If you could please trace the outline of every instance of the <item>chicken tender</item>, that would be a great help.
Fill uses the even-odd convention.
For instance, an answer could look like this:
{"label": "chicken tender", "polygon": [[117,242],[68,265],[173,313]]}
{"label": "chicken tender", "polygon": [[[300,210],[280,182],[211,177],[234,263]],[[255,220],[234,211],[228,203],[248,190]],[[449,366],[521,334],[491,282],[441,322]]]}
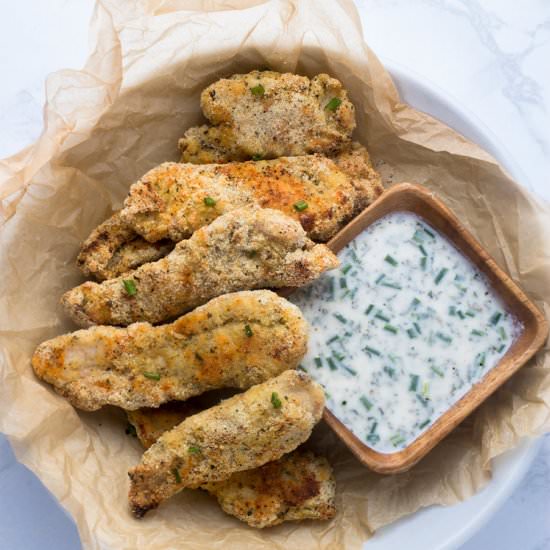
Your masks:
{"label": "chicken tender", "polygon": [[316,279],[325,271],[339,266],[338,258],[325,245],[315,244],[309,240],[300,224],[280,212],[270,209],[242,208],[221,216],[209,225],[196,231],[190,239],[177,244],[174,250],[163,259],[144,265],[127,275],[100,283],[87,282],[65,293],[62,299],[62,305],[75,322],[82,326],[97,324],[126,325],[139,321],[157,323],[174,318],[216,296],[241,290],[300,286]]}
{"label": "chicken tender", "polygon": [[154,407],[171,400],[184,400],[212,389],[227,387],[246,389],[292,368],[296,368],[306,351],[307,339],[307,324],[297,307],[269,290],[230,293],[214,299],[171,324],[154,327],[147,323],[137,323],[125,328],[100,326],[57,337],[41,344],[33,355],[32,364],[37,376],[52,384],[56,391],[68,399],[75,407],[86,410],[96,410],[105,405],[115,405],[128,410],[144,407]]}
{"label": "chicken tender", "polygon": [[119,212],[117,212],[98,226],[82,244],[77,260],[77,265],[86,276],[102,280],[117,277],[145,263],[158,260],[171,251],[174,246],[173,242],[166,240],[150,243],[137,234],[129,225],[121,220]]}
{"label": "chicken tender", "polygon": [[201,487],[216,497],[223,511],[237,518],[252,527],[261,528],[274,526],[287,521],[297,521],[307,519],[325,520],[333,518],[336,511],[334,502],[335,492],[335,483],[331,467],[326,458],[317,456],[310,452],[295,451],[277,460],[270,462],[258,468],[235,473],[227,480],[209,483]]}
{"label": "chicken tender", "polygon": [[212,125],[190,128],[178,142],[182,153],[182,162],[203,163],[219,163],[233,160],[268,159],[286,156],[295,156],[313,153],[334,154],[350,144],[351,136],[356,124],[354,107],[341,83],[325,74],[320,74],[311,79],[293,74],[268,71],[253,71],[247,74],[238,74],[226,79],[221,79],[206,88],[201,95],[201,109]]}
{"label": "chicken tender", "polygon": [[[316,241],[328,241],[351,217],[368,204],[381,193],[381,185],[371,186],[372,174],[364,181],[354,181],[354,177],[339,169],[333,160],[318,155],[287,157],[269,161],[202,165],[165,163],[147,173],[142,179],[132,186],[120,214],[121,219],[147,240],[153,242],[166,238],[177,241],[187,238],[197,229],[211,222],[220,215],[240,207],[251,205],[277,209],[300,222],[310,238]],[[358,172],[358,162],[348,164]]]}
{"label": "chicken tender", "polygon": [[[326,520],[335,516],[335,483],[331,467],[326,459],[302,450],[296,450],[281,458],[254,469],[235,473],[225,480],[206,484],[200,487],[216,497],[223,510],[252,527],[261,528],[277,525],[285,521],[294,521],[306,519]],[[155,409],[144,409],[128,412],[129,421],[135,427],[137,435],[144,447],[148,448],[165,432],[171,429],[193,414],[197,414],[199,410],[185,402],[172,402]]]}
{"label": "chicken tender", "polygon": [[322,388],[305,374],[294,371],[286,371],[277,377],[255,386],[243,393],[226,400],[217,406],[190,417],[174,428],[164,434],[145,452],[139,465],[128,471],[131,482],[129,500],[132,511],[138,518],[184,488],[197,488],[204,484],[225,480],[236,472],[253,469],[280,458],[308,439],[314,426],[321,418],[324,405],[324,394]]}

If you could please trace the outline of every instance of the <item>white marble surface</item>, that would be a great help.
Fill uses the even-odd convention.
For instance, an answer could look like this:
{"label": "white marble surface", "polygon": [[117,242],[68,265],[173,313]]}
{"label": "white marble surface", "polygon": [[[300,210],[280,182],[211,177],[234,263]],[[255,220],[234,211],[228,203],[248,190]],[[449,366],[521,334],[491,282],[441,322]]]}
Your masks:
{"label": "white marble surface", "polygon": [[[550,0],[358,0],[368,43],[382,59],[416,73],[464,106],[492,131],[523,171],[522,184],[550,201]],[[0,64],[3,74],[10,76],[0,85],[0,158],[16,152],[33,141],[41,132],[44,79],[49,72],[66,67],[80,68],[87,52],[87,23],[92,10],[92,0],[20,0],[3,4],[0,22]],[[0,549],[28,550],[54,548],[48,541],[62,529],[67,535],[63,545],[56,544],[56,550],[79,548],[77,532],[33,475],[14,461],[6,441],[0,435]],[[463,548],[467,550],[494,548],[501,550],[550,550],[550,439],[547,435],[536,460],[521,485],[495,515]],[[19,528],[31,505],[26,496],[33,487],[32,509],[41,511],[23,531]],[[6,497],[20,492],[15,501]]]}

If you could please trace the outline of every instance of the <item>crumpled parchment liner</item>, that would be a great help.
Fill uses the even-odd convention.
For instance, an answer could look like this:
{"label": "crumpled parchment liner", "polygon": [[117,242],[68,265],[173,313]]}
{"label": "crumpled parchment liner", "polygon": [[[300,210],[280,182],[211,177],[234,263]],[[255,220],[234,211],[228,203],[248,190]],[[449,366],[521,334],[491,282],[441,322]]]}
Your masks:
{"label": "crumpled parchment liner", "polygon": [[550,236],[550,211],[512,181],[489,155],[441,123],[401,103],[389,75],[363,41],[359,18],[351,0],[324,1],[146,0],[131,2],[104,0],[97,3],[91,30],[93,51],[83,71],[61,71],[49,77],[46,88],[45,129],[37,143],[0,164],[0,376],[0,429],[8,436],[19,460],[33,470],[76,520],[85,549],[146,548],[165,549],[298,548],[358,548],[372,531],[424,506],[454,503],[475,493],[490,480],[490,459],[515,446],[522,437],[539,435],[550,428],[550,366],[547,347],[410,472],[385,478],[367,471],[323,425],[318,427],[308,445],[326,454],[334,465],[338,486],[338,516],[333,522],[288,524],[257,532],[223,513],[212,498],[199,491],[185,491],[139,522],[130,516],[127,506],[127,469],[138,462],[142,451],[137,442],[124,434],[125,419],[121,411],[108,408],[98,413],[79,413],[34,377],[29,360],[38,342],[74,328],[60,312],[59,295],[82,280],[74,262],[80,241],[122,201],[130,184],[158,162],[178,159],[176,143],[187,127],[200,123],[199,94],[203,87],[220,77],[261,67],[313,75],[324,71],[342,80],[358,110],[357,139],[367,144],[387,184],[407,180],[429,186],[455,211],[495,258],[546,312],[550,312],[550,259],[546,234]]}

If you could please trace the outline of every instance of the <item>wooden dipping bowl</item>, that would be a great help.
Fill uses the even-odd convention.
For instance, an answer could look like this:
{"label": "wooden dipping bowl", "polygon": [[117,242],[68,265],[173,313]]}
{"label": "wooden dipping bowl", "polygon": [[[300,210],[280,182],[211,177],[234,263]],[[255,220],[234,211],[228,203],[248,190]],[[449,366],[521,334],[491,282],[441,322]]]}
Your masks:
{"label": "wooden dipping bowl", "polygon": [[387,454],[375,451],[360,440],[325,407],[324,419],[361,462],[374,471],[387,474],[403,472],[414,465],[534,355],[545,342],[548,334],[548,325],[542,313],[511,278],[505,273],[451,211],[428,188],[408,183],[402,183],[391,188],[346,226],[327,244],[336,254],[371,224],[389,213],[402,211],[414,213],[426,221],[444,236],[485,275],[496,293],[503,300],[507,309],[522,326],[521,332],[507,352],[496,365],[457,402],[441,416],[434,424],[403,450]]}

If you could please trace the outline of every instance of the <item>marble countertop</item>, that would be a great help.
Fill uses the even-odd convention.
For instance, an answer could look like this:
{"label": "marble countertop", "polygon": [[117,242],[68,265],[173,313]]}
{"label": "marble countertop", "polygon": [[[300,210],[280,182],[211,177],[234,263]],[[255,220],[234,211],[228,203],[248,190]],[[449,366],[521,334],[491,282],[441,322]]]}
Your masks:
{"label": "marble countertop", "polygon": [[[498,137],[503,149],[508,151],[523,173],[521,183],[541,197],[550,200],[550,4],[547,0],[417,0],[356,0],[364,25],[366,40],[382,60],[415,73],[464,106]],[[0,61],[4,73],[11,76],[0,85],[0,159],[16,152],[36,139],[42,129],[42,106],[44,99],[44,80],[47,74],[61,68],[80,68],[87,53],[87,28],[93,5],[92,0],[20,0],[4,4],[0,27]],[[5,439],[0,434],[0,546],[8,550],[54,548],[47,541],[60,532],[67,533],[62,546],[56,545],[56,550],[73,550],[80,547],[77,531],[33,474],[16,462]],[[546,436],[536,459],[520,486],[488,523],[463,546],[463,550],[484,550],[489,547],[504,550],[550,550],[550,436]],[[30,524],[26,520],[31,507],[41,511]]]}

